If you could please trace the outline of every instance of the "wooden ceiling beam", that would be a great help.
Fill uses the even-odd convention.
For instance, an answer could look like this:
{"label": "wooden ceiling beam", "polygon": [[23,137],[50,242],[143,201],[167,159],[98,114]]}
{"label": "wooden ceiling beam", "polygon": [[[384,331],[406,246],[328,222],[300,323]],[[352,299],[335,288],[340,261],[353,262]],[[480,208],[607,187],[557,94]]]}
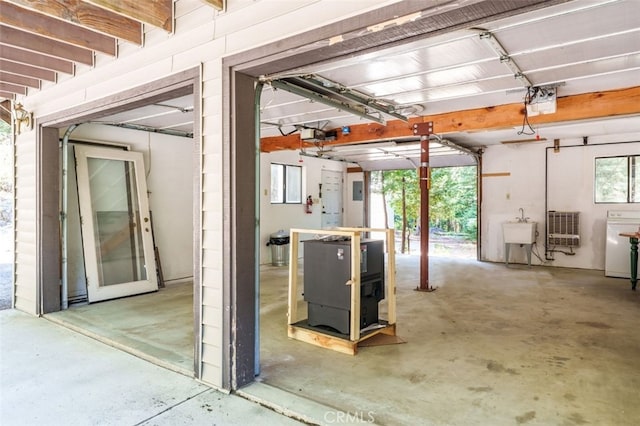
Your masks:
{"label": "wooden ceiling beam", "polygon": [[46,15],[0,0],[0,23],[4,24],[11,27],[87,49],[98,51],[112,56],[116,56],[116,51],[117,43],[115,38],[98,33],[58,19],[55,19]]}
{"label": "wooden ceiling beam", "polygon": [[25,76],[35,78],[42,80],[54,82],[56,81],[56,73],[53,71],[40,68],[6,60],[0,58],[0,72],[6,72]]}
{"label": "wooden ceiling beam", "polygon": [[8,73],[0,71],[0,82],[10,83],[33,88],[40,89],[40,80],[38,79],[25,76]]}
{"label": "wooden ceiling beam", "polygon": [[[15,96],[13,93],[11,93],[4,91],[0,91],[0,98],[2,98],[12,100],[16,97]],[[8,123],[10,123],[9,121]]]}
{"label": "wooden ceiling beam", "polygon": [[93,51],[78,47],[65,43],[2,25],[0,25],[0,43],[30,51],[44,54],[50,56],[77,62],[92,66],[94,63],[94,56]]}
{"label": "wooden ceiling beam", "polygon": [[141,5],[139,0],[85,0],[86,2],[98,7],[136,20],[153,26],[161,28],[168,32],[172,33],[174,18],[173,0],[160,0],[148,1]]}
{"label": "wooden ceiling beam", "polygon": [[4,0],[7,2],[39,12],[49,16],[55,18],[83,27],[89,28],[100,33],[128,41],[141,46],[143,42],[143,30],[140,22],[79,0],[50,1],[36,0]]}
{"label": "wooden ceiling beam", "polygon": [[74,66],[73,62],[40,54],[8,46],[0,45],[0,57],[6,60],[41,68],[61,72],[67,74],[74,74]]}
{"label": "wooden ceiling beam", "polygon": [[[350,134],[344,136],[338,128],[335,141],[326,141],[324,146],[356,143],[377,140],[413,137],[413,124],[432,121],[435,133],[441,135],[458,132],[469,132],[499,130],[522,126],[524,107],[522,103],[503,105],[411,118],[408,123],[397,120],[388,121],[386,126],[375,123],[350,125]],[[528,117],[531,125],[567,122],[581,120],[597,119],[627,115],[640,114],[640,86],[627,89],[590,93],[557,98],[557,113]],[[298,150],[301,145],[300,135],[296,133],[289,136],[261,137],[261,152],[267,152],[282,150]],[[313,144],[302,143],[303,146],[313,146]]]}
{"label": "wooden ceiling beam", "polygon": [[9,83],[0,82],[0,92],[5,92],[17,94],[22,95],[26,95],[27,91],[26,87]]}
{"label": "wooden ceiling beam", "polygon": [[224,10],[225,7],[224,0],[202,0],[203,2],[212,6],[218,10]]}

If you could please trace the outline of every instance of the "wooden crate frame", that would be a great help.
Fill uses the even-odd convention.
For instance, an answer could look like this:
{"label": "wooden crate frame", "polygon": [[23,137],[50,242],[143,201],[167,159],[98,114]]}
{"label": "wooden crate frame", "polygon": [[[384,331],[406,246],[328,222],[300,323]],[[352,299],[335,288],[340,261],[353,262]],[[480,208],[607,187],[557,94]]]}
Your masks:
{"label": "wooden crate frame", "polygon": [[[356,355],[358,343],[379,334],[396,335],[396,329],[395,242],[394,229],[378,228],[350,228],[342,227],[329,230],[301,229],[290,229],[289,285],[288,302],[288,337],[351,355]],[[351,286],[350,327],[350,335],[348,339],[301,326],[298,317],[297,301],[298,285],[298,263],[299,241],[299,234],[311,234],[328,235],[349,237],[351,241],[351,266],[352,278],[344,284]],[[388,306],[388,318],[384,326],[361,335],[360,324],[360,248],[361,236],[362,232],[383,232],[386,236],[387,258],[387,278],[385,282],[385,294]]]}

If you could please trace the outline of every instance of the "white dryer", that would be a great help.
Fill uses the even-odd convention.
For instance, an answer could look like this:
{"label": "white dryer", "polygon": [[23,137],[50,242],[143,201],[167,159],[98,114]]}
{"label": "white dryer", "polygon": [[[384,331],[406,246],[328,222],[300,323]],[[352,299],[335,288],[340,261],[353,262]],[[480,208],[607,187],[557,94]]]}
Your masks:
{"label": "white dryer", "polygon": [[640,211],[617,211],[608,211],[607,217],[606,234],[605,269],[605,275],[611,277],[630,278],[630,246],[629,239],[625,237],[621,237],[619,233],[636,232],[640,229]]}

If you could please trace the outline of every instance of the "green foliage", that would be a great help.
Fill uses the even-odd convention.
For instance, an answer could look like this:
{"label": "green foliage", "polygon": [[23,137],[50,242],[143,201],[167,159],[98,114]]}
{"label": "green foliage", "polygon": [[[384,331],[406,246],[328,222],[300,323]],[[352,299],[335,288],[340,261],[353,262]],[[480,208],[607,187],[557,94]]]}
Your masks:
{"label": "green foliage", "polygon": [[[473,166],[459,167],[435,168],[431,169],[431,183],[429,204],[430,214],[430,227],[443,232],[461,234],[470,240],[475,241],[477,233],[477,168]],[[379,192],[384,192],[388,203],[394,211],[394,223],[396,229],[402,229],[402,189],[404,184],[405,196],[407,225],[410,230],[419,224],[420,206],[420,192],[418,170],[405,170],[387,171],[372,174],[372,190]],[[384,184],[381,183],[380,173],[384,173]]]}
{"label": "green foliage", "polygon": [[595,158],[595,201],[603,203],[629,202],[628,198],[629,180],[628,171],[629,161],[628,157],[611,157],[607,158]]}
{"label": "green foliage", "polygon": [[430,225],[445,232],[463,234],[469,238],[475,240],[477,229],[477,170],[475,166],[459,167],[437,168],[431,170],[430,211]]}
{"label": "green foliage", "polygon": [[394,212],[394,223],[396,229],[402,229],[402,189],[404,185],[406,206],[407,224],[410,228],[418,222],[418,218],[420,207],[420,191],[417,170],[397,170],[384,172],[384,185],[382,189],[387,197],[387,200]]}

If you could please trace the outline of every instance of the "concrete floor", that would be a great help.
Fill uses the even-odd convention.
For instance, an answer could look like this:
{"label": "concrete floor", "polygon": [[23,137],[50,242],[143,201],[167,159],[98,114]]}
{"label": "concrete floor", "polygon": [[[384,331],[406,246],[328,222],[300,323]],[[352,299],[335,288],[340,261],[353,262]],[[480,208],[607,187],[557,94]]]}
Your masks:
{"label": "concrete floor", "polygon": [[420,293],[413,291],[418,283],[418,256],[398,256],[397,292],[398,334],[407,344],[363,348],[353,357],[286,338],[287,270],[271,268],[262,274],[262,381],[333,407],[343,412],[386,425],[431,424],[437,425],[516,424],[561,425],[597,424],[602,425],[637,425],[640,420],[640,407],[637,391],[640,385],[640,334],[636,331],[640,316],[640,293],[631,291],[627,280],[605,278],[602,272],[542,267],[506,266],[463,259],[430,258],[431,284],[439,287],[435,293]]}
{"label": "concrete floor", "polygon": [[170,371],[42,319],[14,310],[0,311],[0,424],[22,426],[40,425],[57,426],[115,425],[120,426],[234,425],[243,426],[256,424],[274,426],[294,425],[300,423],[257,404],[234,395],[224,394],[181,374]]}
{"label": "concrete floor", "polygon": [[[254,386],[240,391],[248,398],[301,412],[314,409],[316,414],[304,420],[313,423],[337,423],[346,419],[388,425],[425,424],[443,425],[584,424],[615,425],[636,425],[640,416],[637,391],[640,385],[640,334],[635,331],[640,317],[640,293],[631,291],[627,280],[605,278],[601,271],[565,269],[484,263],[466,259],[431,257],[431,285],[439,287],[435,293],[418,293],[413,290],[418,284],[418,256],[397,256],[398,334],[407,344],[361,348],[357,356],[349,356],[286,338],[288,268],[265,267],[262,271],[261,316],[261,372],[257,385],[266,384],[270,390]],[[154,294],[89,306],[86,311],[131,299],[145,299]],[[192,333],[191,319],[186,314],[181,333]],[[184,342],[176,352],[191,350],[192,344]],[[155,309],[154,312],[171,312],[171,309]]]}

